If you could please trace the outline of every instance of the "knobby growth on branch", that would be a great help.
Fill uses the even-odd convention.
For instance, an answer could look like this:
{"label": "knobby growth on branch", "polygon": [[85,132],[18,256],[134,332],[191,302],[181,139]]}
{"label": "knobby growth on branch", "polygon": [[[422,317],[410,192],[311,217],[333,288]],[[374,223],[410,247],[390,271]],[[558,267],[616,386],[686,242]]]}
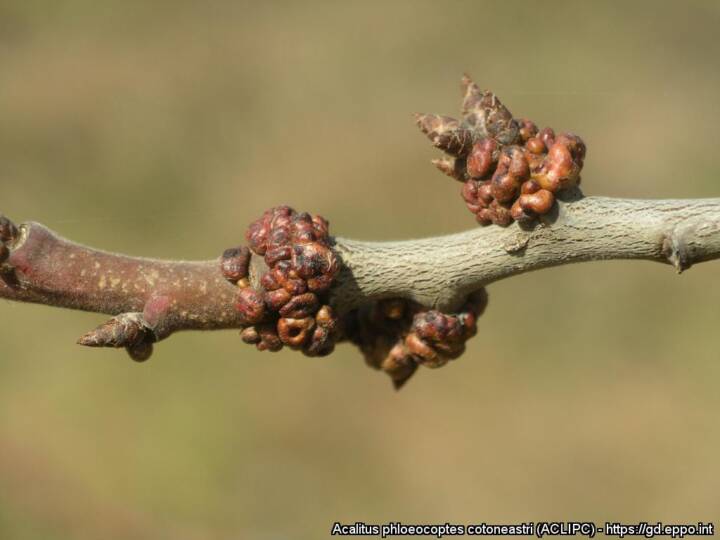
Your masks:
{"label": "knobby growth on branch", "polygon": [[328,356],[339,342],[348,341],[358,346],[369,365],[388,374],[397,389],[421,366],[438,367],[460,356],[477,329],[477,320],[487,306],[486,286],[494,281],[536,269],[589,260],[640,259],[671,263],[679,273],[693,264],[720,257],[720,199],[688,200],[638,200],[584,197],[578,187],[586,148],[580,137],[568,133],[557,135],[550,127],[539,130],[531,120],[517,120],[492,92],[482,91],[466,76],[463,80],[462,119],[427,114],[415,115],[419,127],[446,156],[432,162],[444,173],[462,183],[461,196],[481,227],[454,235],[399,242],[360,242],[331,236],[327,220],[283,206],[271,209],[247,228],[245,244],[225,250],[219,258],[197,262],[153,260],[103,252],[76,244],[33,222],[18,225],[0,215],[0,298],[108,314],[113,318],[79,338],[80,345],[125,348],[134,361],[148,360],[154,344],[179,330],[241,329],[241,339],[261,350],[276,351],[286,346],[310,356]]}

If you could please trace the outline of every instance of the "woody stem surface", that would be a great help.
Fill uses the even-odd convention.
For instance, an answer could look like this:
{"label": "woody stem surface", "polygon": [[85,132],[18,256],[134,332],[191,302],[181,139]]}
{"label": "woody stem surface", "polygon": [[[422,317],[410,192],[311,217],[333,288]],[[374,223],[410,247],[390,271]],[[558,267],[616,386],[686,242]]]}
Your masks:
{"label": "woody stem surface", "polygon": [[[442,311],[453,311],[471,291],[501,279],[537,269],[584,261],[618,259],[640,259],[668,263],[681,272],[695,263],[720,258],[720,199],[678,200],[647,200],[583,197],[577,192],[530,230],[514,224],[508,227],[489,226],[447,236],[395,242],[363,242],[335,237],[333,247],[343,264],[331,293],[331,304],[342,314],[378,298],[405,298]],[[218,259],[197,262],[152,260],[98,251],[63,239],[38,223],[20,225],[18,236],[8,243],[9,255],[0,268],[0,298],[115,315],[128,312],[147,312],[148,306],[162,305],[164,336],[178,330],[192,329],[203,330],[242,327],[234,302],[237,289],[221,275]]]}

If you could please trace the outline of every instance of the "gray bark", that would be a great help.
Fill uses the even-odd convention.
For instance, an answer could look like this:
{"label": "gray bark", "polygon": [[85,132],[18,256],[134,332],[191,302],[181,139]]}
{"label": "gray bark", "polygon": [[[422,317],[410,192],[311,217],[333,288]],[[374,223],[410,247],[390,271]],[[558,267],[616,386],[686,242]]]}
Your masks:
{"label": "gray bark", "polygon": [[448,236],[396,242],[361,242],[338,238],[336,247],[344,262],[344,268],[334,289],[333,302],[343,311],[369,300],[387,297],[400,297],[414,300],[426,306],[451,311],[472,291],[498,280],[537,269],[584,261],[614,259],[642,259],[672,264],[679,273],[697,262],[720,258],[720,199],[680,200],[644,200],[595,197],[582,197],[578,194],[559,204],[555,212],[531,230],[526,230],[515,224],[506,228],[494,226],[481,227]]}

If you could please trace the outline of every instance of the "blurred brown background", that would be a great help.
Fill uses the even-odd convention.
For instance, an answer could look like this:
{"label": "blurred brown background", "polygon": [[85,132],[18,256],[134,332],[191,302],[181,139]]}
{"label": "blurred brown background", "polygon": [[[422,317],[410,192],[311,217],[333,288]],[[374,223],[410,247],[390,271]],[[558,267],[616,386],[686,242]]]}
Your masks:
{"label": "blurred brown background", "polygon": [[[0,301],[0,537],[11,539],[312,539],[326,536],[333,521],[490,522],[555,519],[698,521],[719,519],[720,395],[717,263],[704,264],[679,277],[668,267],[644,262],[610,262],[579,265],[529,274],[491,286],[489,308],[465,357],[441,371],[423,371],[399,394],[347,344],[328,359],[308,359],[292,353],[260,354],[240,342],[236,332],[180,334],[161,344],[149,364],[136,366],[122,352],[81,349],[74,339],[105,317]],[[474,226],[454,184],[427,163],[436,153],[412,124],[413,111],[457,113],[461,72],[494,89],[515,114],[582,135],[589,147],[583,179],[586,193],[625,197],[713,197],[719,193],[717,150],[720,4],[716,2],[240,2],[119,2],[2,0],[0,4],[0,210],[18,220],[37,220],[80,242],[139,255],[176,258],[211,258],[241,239],[245,225],[272,204],[286,203],[327,216],[336,235],[368,239],[399,239],[459,231]]]}

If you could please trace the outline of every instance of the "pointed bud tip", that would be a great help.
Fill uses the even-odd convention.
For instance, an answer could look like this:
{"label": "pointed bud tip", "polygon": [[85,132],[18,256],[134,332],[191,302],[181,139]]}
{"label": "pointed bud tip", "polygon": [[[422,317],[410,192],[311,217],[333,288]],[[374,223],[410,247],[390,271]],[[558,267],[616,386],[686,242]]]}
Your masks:
{"label": "pointed bud tip", "polygon": [[417,113],[413,113],[413,117],[417,126],[423,129],[423,126],[426,122],[428,117],[433,115],[426,113],[419,113],[415,112]]}
{"label": "pointed bud tip", "polygon": [[468,93],[471,89],[473,93],[479,93],[480,89],[476,82],[472,78],[468,73],[464,73],[461,79],[461,89],[464,94]]}
{"label": "pointed bud tip", "polygon": [[427,135],[433,128],[434,123],[433,119],[435,115],[423,113],[415,113],[415,122],[417,126],[423,133]]}
{"label": "pointed bud tip", "polygon": [[420,130],[431,139],[432,143],[436,145],[439,134],[457,130],[459,127],[460,121],[452,117],[442,115],[426,113],[416,115],[416,123]]}
{"label": "pointed bud tip", "polygon": [[398,391],[405,386],[409,379],[410,380],[417,370],[418,365],[413,362],[413,363],[393,372],[387,372],[391,379],[394,389]]}
{"label": "pointed bud tip", "polygon": [[97,335],[95,331],[91,331],[81,336],[76,342],[76,344],[84,346],[93,347],[98,347],[100,346]]}
{"label": "pointed bud tip", "polygon": [[138,313],[123,313],[111,319],[83,335],[78,339],[77,343],[81,345],[93,347],[119,347],[124,346],[142,341],[147,330],[142,319],[142,314]]}

